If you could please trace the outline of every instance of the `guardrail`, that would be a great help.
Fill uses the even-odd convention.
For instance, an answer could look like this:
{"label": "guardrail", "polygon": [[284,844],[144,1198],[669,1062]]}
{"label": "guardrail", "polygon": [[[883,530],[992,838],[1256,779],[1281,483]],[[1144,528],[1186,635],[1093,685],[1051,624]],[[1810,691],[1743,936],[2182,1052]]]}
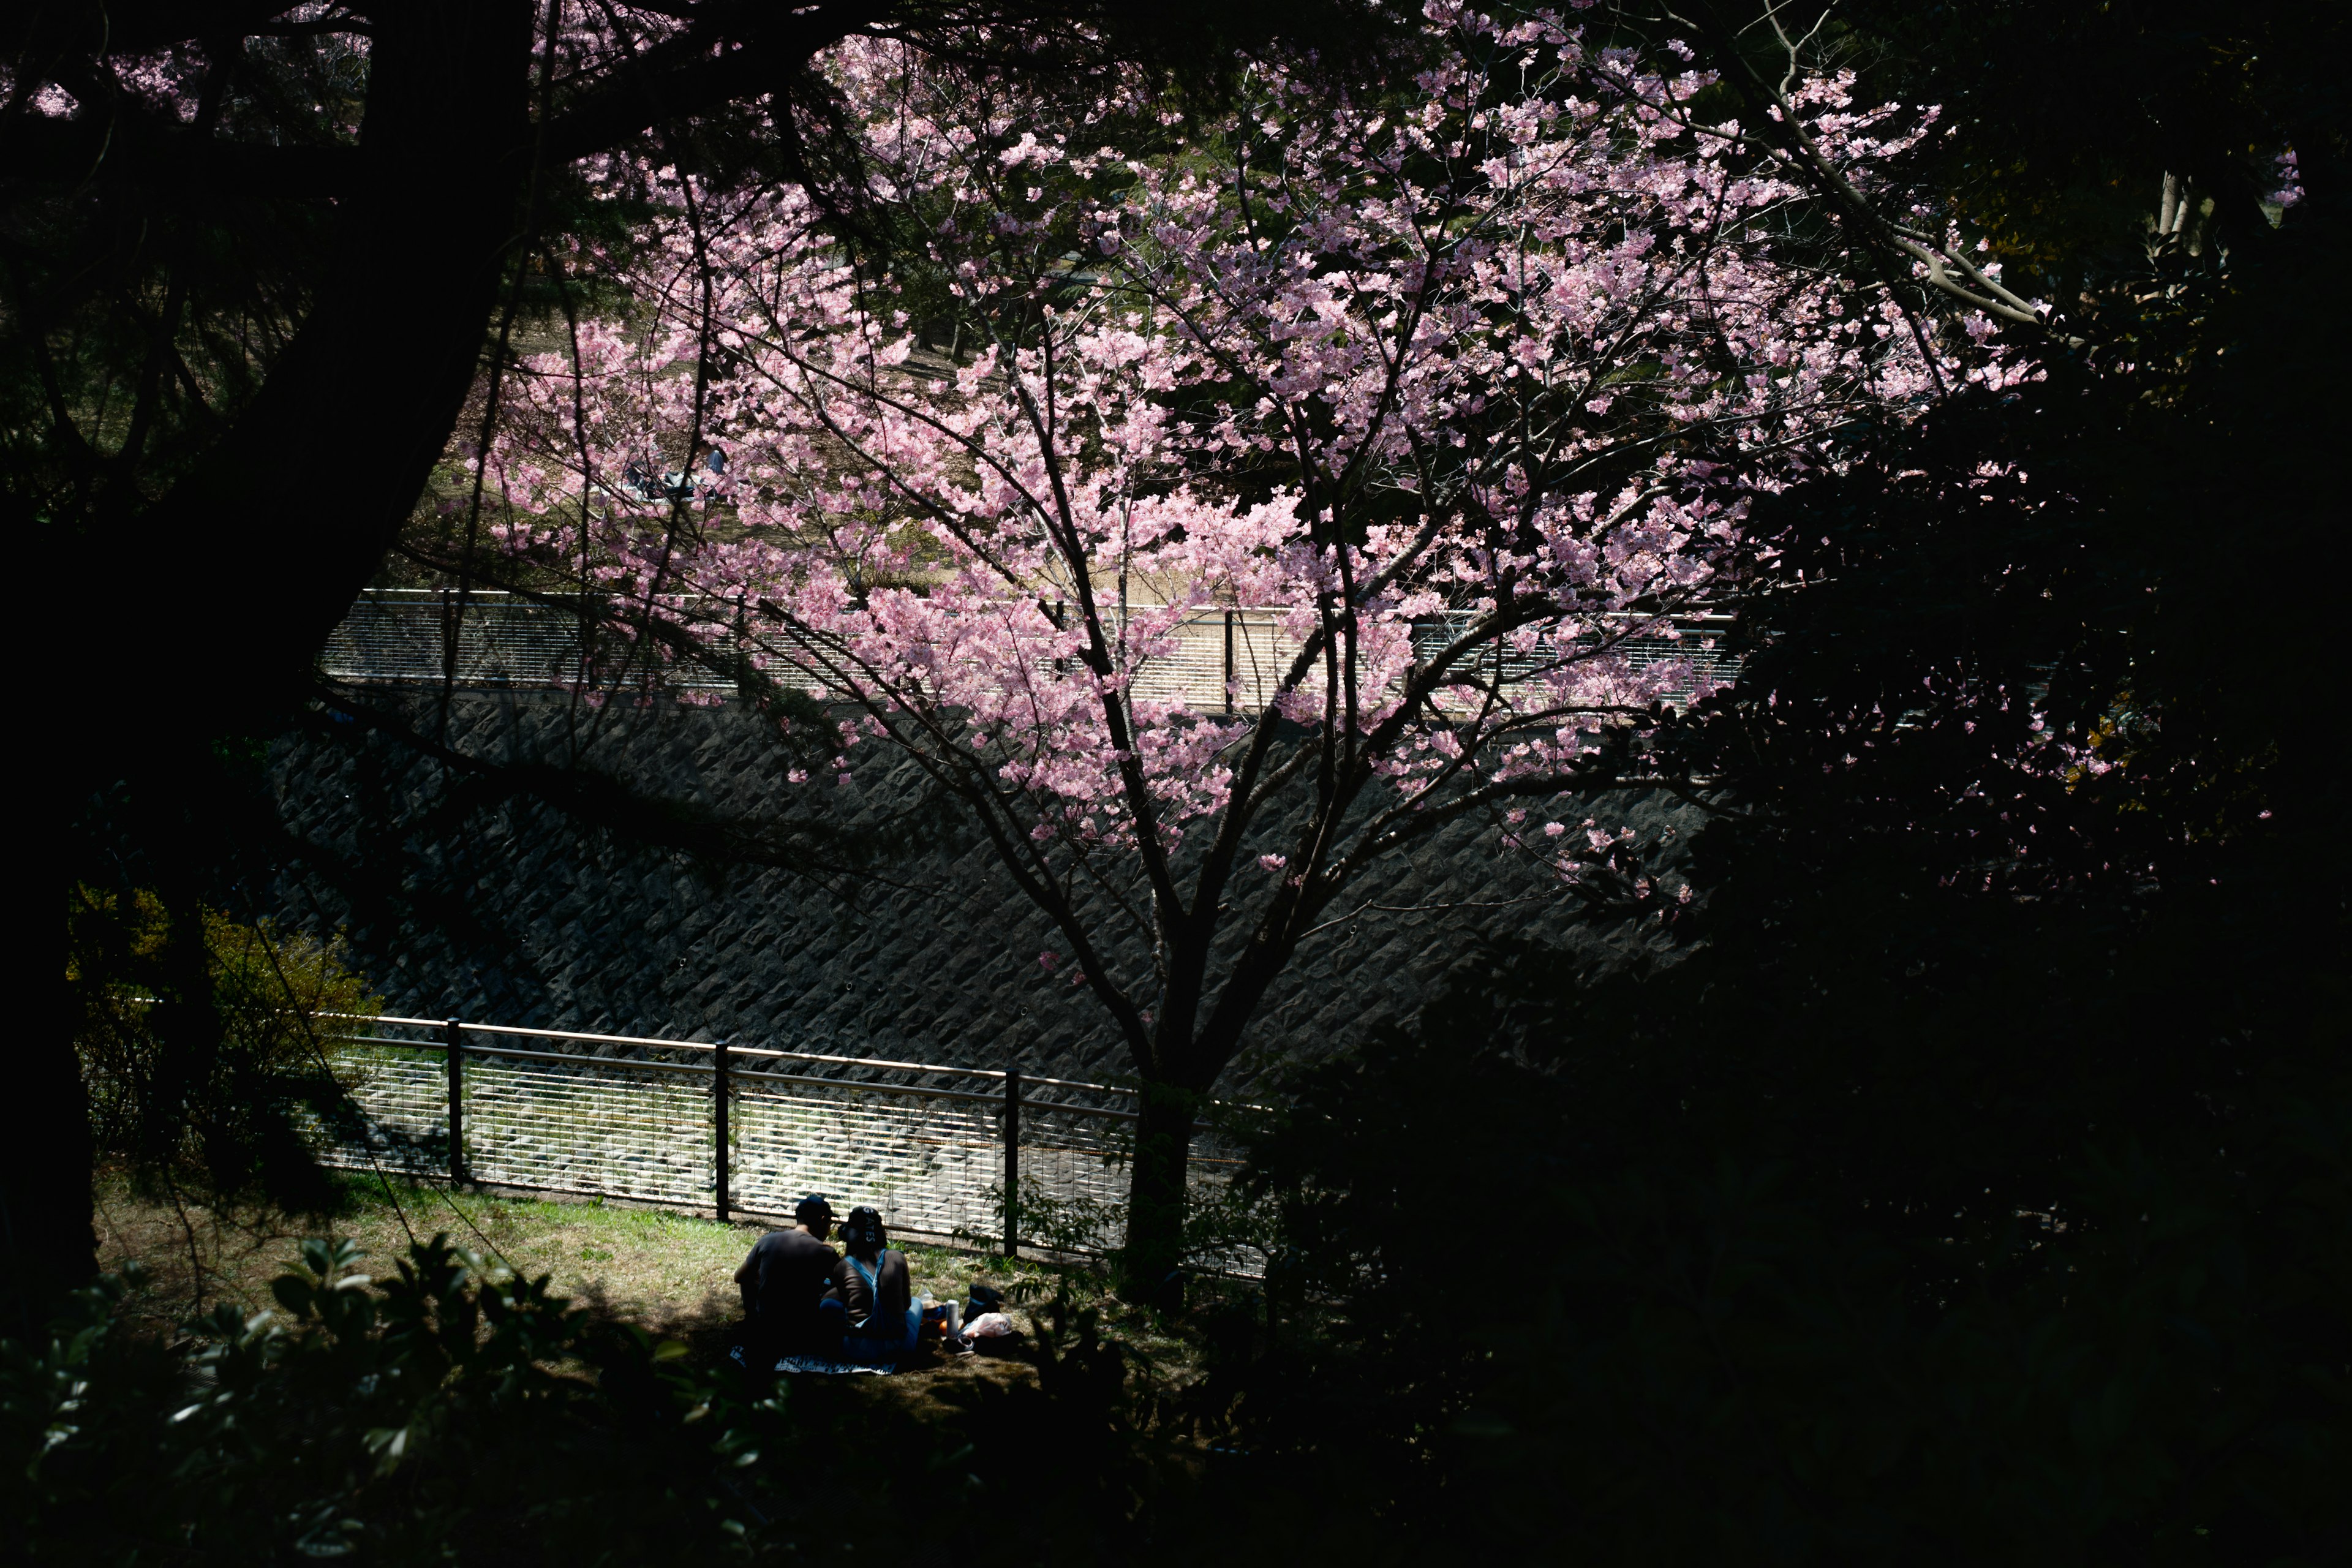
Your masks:
{"label": "guardrail", "polygon": [[[561,604],[489,590],[469,593],[459,614],[456,595],[440,589],[383,589],[365,592],[331,635],[321,658],[325,674],[339,679],[365,682],[440,682],[453,674],[461,686],[570,689],[648,680],[664,689],[708,695],[732,691],[733,681],[694,664],[667,662],[654,669],[599,668],[586,656],[594,643],[580,615]],[[1202,611],[1178,626],[1172,649],[1144,663],[1132,686],[1138,696],[1178,701],[1202,711],[1255,711],[1267,700],[1298,647],[1284,628],[1288,611],[1260,606]],[[1702,679],[1728,679],[1738,666],[1720,646],[1731,616],[1703,614],[1675,617],[1674,634],[1628,638],[1625,652],[1635,668],[1672,660],[1689,660]],[[1421,652],[1434,652],[1455,632],[1461,618],[1433,620],[1415,631]],[[1506,676],[1523,675],[1553,655],[1544,647],[1507,655]]]}
{"label": "guardrail", "polygon": [[[475,590],[464,595],[462,610],[455,592],[431,589],[371,589],[362,594],[331,634],[321,657],[324,672],[339,680],[438,683],[453,674],[458,685],[567,689],[596,683],[597,672],[585,656],[593,648],[592,624],[563,604],[499,591]],[[664,667],[657,674],[663,686],[702,692],[732,690],[733,682],[695,665]]]}
{"label": "guardrail", "polygon": [[[897,1228],[940,1237],[987,1235],[1011,1254],[1026,1240],[1061,1251],[1087,1250],[1068,1234],[1074,1214],[1108,1221],[1125,1199],[1125,1128],[1136,1119],[1133,1091],[1119,1086],[998,1070],[741,1045],[400,1016],[326,1018],[350,1026],[328,1034],[341,1096],[308,1114],[324,1163],[704,1209],[721,1219],[786,1216],[803,1194],[824,1193],[837,1206],[872,1202]],[[1194,1157],[1196,1174],[1211,1183],[1239,1162],[1202,1122]],[[1024,1235],[1024,1202],[1054,1216]],[[838,1073],[781,1070],[802,1063]]]}

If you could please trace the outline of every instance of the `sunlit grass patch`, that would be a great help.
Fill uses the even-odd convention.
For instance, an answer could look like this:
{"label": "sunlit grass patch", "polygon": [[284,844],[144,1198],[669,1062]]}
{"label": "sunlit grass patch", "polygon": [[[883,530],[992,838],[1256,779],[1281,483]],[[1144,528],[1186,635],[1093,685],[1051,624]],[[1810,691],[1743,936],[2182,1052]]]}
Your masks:
{"label": "sunlit grass patch", "polygon": [[[144,1311],[169,1321],[225,1300],[256,1311],[270,1306],[269,1285],[305,1235],[330,1235],[355,1239],[376,1268],[390,1269],[411,1240],[446,1232],[455,1244],[484,1253],[602,1313],[632,1319],[660,1333],[713,1329],[740,1315],[733,1273],[765,1227],[593,1200],[569,1200],[462,1191],[368,1175],[339,1175],[335,1212],[317,1216],[290,1215],[264,1207],[175,1200],[167,1193],[135,1191],[126,1178],[101,1174],[97,1186],[101,1265],[112,1268],[135,1257],[155,1276]],[[964,1295],[976,1280],[1003,1286],[1045,1281],[1052,1271],[1033,1262],[1013,1263],[950,1247],[904,1241],[917,1288],[943,1300]]]}

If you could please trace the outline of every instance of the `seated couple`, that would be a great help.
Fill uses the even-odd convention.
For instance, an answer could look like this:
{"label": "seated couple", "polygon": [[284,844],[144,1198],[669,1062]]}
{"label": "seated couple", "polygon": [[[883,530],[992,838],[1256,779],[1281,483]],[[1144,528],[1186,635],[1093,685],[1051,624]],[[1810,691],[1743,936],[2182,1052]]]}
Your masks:
{"label": "seated couple", "polygon": [[825,1244],[835,1220],[826,1198],[814,1194],[796,1205],[794,1228],[762,1235],[735,1276],[742,1293],[751,1352],[764,1358],[754,1364],[772,1366],[782,1356],[809,1356],[873,1366],[892,1366],[913,1352],[926,1325],[936,1324],[949,1351],[964,1351],[959,1303],[935,1306],[913,1297],[906,1255],[887,1247],[882,1218],[874,1207],[856,1207],[841,1226],[846,1258]]}

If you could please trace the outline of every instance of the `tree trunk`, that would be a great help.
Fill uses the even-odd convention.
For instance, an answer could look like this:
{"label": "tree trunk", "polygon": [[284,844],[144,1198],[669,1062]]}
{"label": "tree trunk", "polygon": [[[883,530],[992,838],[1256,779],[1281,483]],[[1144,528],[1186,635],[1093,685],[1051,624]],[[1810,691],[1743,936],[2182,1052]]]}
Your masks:
{"label": "tree trunk", "polygon": [[[335,258],[300,328],[235,426],[159,500],[137,514],[50,525],[37,543],[47,558],[38,577],[58,626],[50,646],[70,649],[78,697],[61,705],[62,762],[49,782],[56,822],[72,823],[122,781],[171,798],[184,783],[187,758],[208,758],[213,742],[275,725],[334,625],[374,574],[445,448],[475,374],[504,262],[511,256],[531,150],[528,109],[532,29],[530,0],[416,0],[377,15],[361,146],[362,175],[337,205]],[[11,1336],[94,1269],[90,1192],[93,1150],[68,1008],[21,1042],[0,1190],[2,1331]],[[54,900],[82,870],[53,837],[37,847],[38,900]]]}
{"label": "tree trunk", "polygon": [[[58,578],[105,597],[108,623],[79,639],[83,678],[97,696],[83,722],[88,740],[126,748],[131,757],[89,756],[101,769],[144,755],[151,727],[175,724],[195,740],[265,722],[295,691],[318,647],[376,571],[444,450],[476,373],[501,271],[512,254],[531,152],[528,112],[532,19],[529,0],[421,0],[387,10],[376,22],[356,188],[339,202],[332,265],[307,317],[238,420],[165,496],[133,518],[91,520],[59,549]],[[123,726],[113,705],[186,672],[200,678]]]}
{"label": "tree trunk", "polygon": [[1201,1096],[1173,1083],[1147,1079],[1142,1089],[1130,1173],[1127,1239],[1120,1257],[1121,1292],[1134,1300],[1172,1304],[1181,1292],[1177,1272],[1182,1262],[1190,1142]]}
{"label": "tree trunk", "polygon": [[92,1195],[93,1149],[87,1099],[72,1039],[74,1007],[64,981],[58,977],[45,989],[56,998],[48,1028],[34,1026],[12,1059],[21,1074],[10,1097],[9,1126],[0,1127],[0,1336],[26,1342],[34,1337],[69,1290],[89,1282],[97,1268]]}

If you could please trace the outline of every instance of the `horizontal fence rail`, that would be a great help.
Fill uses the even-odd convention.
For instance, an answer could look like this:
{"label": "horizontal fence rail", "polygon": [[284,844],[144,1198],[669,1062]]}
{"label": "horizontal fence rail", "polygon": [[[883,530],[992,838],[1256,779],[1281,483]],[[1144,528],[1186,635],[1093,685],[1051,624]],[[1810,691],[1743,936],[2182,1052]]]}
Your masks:
{"label": "horizontal fence rail", "polygon": [[[321,658],[325,674],[344,681],[405,683],[454,681],[473,687],[625,689],[644,683],[684,692],[716,695],[734,689],[732,679],[693,663],[634,664],[610,648],[599,650],[593,623],[562,604],[488,590],[459,596],[443,590],[388,589],[364,593],[331,634]],[[1181,703],[1202,711],[1258,711],[1270,700],[1300,646],[1286,631],[1287,610],[1246,607],[1190,614],[1173,629],[1171,649],[1144,662],[1131,688],[1138,697]],[[1703,684],[1730,679],[1738,667],[1722,645],[1731,616],[1707,614],[1676,616],[1667,631],[1626,637],[1619,648],[1634,669],[1685,661]],[[1559,650],[1549,642],[1505,655],[1505,682],[1522,680],[1559,658]],[[1441,649],[1468,624],[1457,616],[1435,618],[1415,628],[1416,653],[1423,658]],[[772,677],[795,657],[789,635],[765,632],[761,660]]]}
{"label": "horizontal fence rail", "polygon": [[[319,1021],[338,1093],[312,1100],[297,1113],[323,1164],[409,1176],[620,1198],[737,1218],[783,1219],[804,1194],[824,1194],[838,1211],[870,1203],[898,1230],[1082,1255],[1118,1245],[1136,1092],[1118,1086],[1025,1073],[732,1044],[413,1017],[321,1016]],[[1196,1124],[1192,1158],[1196,1196],[1206,1199],[1239,1163],[1238,1152],[1211,1122]],[[1199,1262],[1231,1273],[1259,1274],[1261,1258],[1223,1246]]]}

